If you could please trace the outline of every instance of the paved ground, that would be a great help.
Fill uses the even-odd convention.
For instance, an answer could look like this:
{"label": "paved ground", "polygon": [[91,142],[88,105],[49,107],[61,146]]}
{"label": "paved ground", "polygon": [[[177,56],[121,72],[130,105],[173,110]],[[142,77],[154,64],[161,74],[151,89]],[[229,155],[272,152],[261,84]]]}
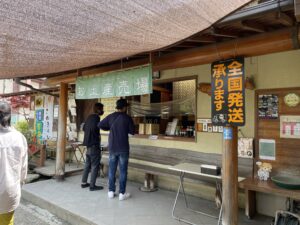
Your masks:
{"label": "paved ground", "polygon": [[15,225],[71,225],[65,221],[62,220],[50,213],[46,210],[42,209],[39,207],[25,200],[22,200],[21,203],[17,209],[15,213]]}
{"label": "paved ground", "polygon": [[[45,165],[42,167],[36,167],[34,170],[35,172],[44,176],[53,177],[55,174],[55,160],[49,159],[48,158],[45,162]],[[66,163],[65,166],[65,173],[66,175],[78,172],[83,171],[84,166],[83,164],[71,162],[72,163]]]}
{"label": "paved ground", "polygon": [[[175,196],[175,192],[160,190],[156,192],[148,193],[139,191],[139,184],[129,182],[127,187],[128,191],[132,193],[132,198],[128,200],[120,202],[117,198],[111,199],[107,199],[107,180],[103,179],[99,179],[101,184],[105,186],[104,190],[91,192],[87,189],[81,189],[80,184],[81,175],[69,177],[63,182],[58,182],[52,179],[24,185],[23,190],[23,197],[28,200],[37,204],[41,207],[45,208],[72,224],[77,225],[157,225],[181,225],[185,223],[174,220],[171,215],[172,208]],[[187,211],[184,204],[182,197],[180,197],[178,206],[175,213],[186,218],[197,224],[206,225],[217,225],[217,220]],[[206,212],[217,216],[218,212],[213,202],[190,196],[189,199],[192,208],[205,210]],[[271,221],[271,217],[257,215],[254,220],[248,220],[245,216],[243,210],[240,210],[239,221],[239,225],[269,225]]]}

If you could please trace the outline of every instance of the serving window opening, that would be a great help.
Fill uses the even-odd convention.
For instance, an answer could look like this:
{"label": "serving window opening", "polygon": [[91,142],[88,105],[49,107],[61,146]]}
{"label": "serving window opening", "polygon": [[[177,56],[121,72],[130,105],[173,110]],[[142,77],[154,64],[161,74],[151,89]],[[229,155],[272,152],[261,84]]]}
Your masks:
{"label": "serving window opening", "polygon": [[174,139],[179,138],[187,138],[191,140],[195,139],[195,126],[196,104],[196,79],[190,79],[186,80],[161,82],[153,82],[153,93],[148,95],[136,96],[129,97],[128,99],[130,103],[129,114],[134,120],[136,132],[140,136],[150,137],[148,135],[158,135],[159,138],[173,137]]}

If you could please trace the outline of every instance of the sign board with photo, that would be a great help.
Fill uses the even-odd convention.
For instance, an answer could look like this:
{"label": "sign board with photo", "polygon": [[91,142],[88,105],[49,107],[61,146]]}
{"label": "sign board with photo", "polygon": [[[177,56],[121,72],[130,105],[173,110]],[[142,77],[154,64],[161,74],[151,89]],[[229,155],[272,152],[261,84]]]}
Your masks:
{"label": "sign board with photo", "polygon": [[273,94],[268,94],[270,95],[259,95],[258,98],[258,118],[263,119],[277,119],[278,117],[278,96]]}

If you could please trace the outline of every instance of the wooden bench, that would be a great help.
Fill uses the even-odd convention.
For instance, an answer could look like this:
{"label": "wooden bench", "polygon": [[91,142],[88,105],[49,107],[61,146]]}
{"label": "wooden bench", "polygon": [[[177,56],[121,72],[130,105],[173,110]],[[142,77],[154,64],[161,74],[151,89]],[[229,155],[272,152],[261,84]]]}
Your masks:
{"label": "wooden bench", "polygon": [[[159,147],[146,146],[136,145],[130,145],[130,152],[129,167],[136,169],[145,173],[144,185],[140,190],[147,191],[152,191],[156,190],[155,176],[164,176],[173,177],[178,179],[179,175],[179,172],[170,170],[169,167],[176,165],[180,163],[192,163],[199,164],[199,172],[200,170],[200,164],[211,164],[221,166],[222,162],[222,158],[220,154],[204,153],[187,150],[165,148]],[[239,176],[244,177],[252,175],[253,163],[253,159],[239,159]],[[209,180],[205,180],[205,178],[199,179],[199,176],[191,175],[187,175],[186,178],[190,180],[196,181],[202,183],[208,184]],[[108,165],[108,153],[104,152],[101,162],[105,165]],[[211,184],[214,186],[216,184]]]}
{"label": "wooden bench", "polygon": [[256,211],[256,192],[260,192],[265,193],[272,194],[293,199],[300,200],[300,190],[290,190],[281,188],[275,185],[271,180],[265,181],[261,181],[256,178],[250,177],[248,178],[247,178],[243,181],[239,183],[239,187],[245,190],[245,212],[246,216],[250,219],[255,215]]}

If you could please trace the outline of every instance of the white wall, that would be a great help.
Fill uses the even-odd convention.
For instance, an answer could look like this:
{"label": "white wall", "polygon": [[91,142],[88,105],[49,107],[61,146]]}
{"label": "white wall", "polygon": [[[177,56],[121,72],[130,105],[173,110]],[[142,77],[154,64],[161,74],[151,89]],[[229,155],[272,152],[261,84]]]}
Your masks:
{"label": "white wall", "polygon": [[13,80],[11,79],[3,79],[1,80],[0,81],[0,92],[1,94],[4,93],[2,94],[7,93],[11,93],[13,90]]}

